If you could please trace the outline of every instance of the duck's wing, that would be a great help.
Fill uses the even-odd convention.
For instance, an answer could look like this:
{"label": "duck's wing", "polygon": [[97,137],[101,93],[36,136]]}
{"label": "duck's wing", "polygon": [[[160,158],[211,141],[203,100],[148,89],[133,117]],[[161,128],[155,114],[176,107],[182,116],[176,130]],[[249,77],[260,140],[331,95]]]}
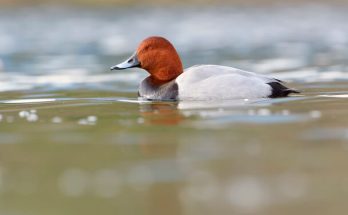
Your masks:
{"label": "duck's wing", "polygon": [[277,97],[286,96],[290,93],[297,92],[284,86],[280,80],[260,74],[245,71],[231,67],[214,65],[197,65],[189,68],[175,80],[178,85],[179,99],[239,99],[252,98]]}

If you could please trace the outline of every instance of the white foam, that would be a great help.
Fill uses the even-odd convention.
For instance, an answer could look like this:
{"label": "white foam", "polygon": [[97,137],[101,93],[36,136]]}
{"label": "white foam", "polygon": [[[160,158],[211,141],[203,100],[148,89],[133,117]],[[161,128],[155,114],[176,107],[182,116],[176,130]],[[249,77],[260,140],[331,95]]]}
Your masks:
{"label": "white foam", "polygon": [[32,103],[36,103],[51,102],[55,101],[58,99],[50,98],[43,98],[41,99],[24,99],[8,100],[4,101],[1,103],[12,104],[17,104]]}
{"label": "white foam", "polygon": [[318,95],[318,97],[322,97],[335,98],[348,98],[348,94],[339,94],[337,95]]}

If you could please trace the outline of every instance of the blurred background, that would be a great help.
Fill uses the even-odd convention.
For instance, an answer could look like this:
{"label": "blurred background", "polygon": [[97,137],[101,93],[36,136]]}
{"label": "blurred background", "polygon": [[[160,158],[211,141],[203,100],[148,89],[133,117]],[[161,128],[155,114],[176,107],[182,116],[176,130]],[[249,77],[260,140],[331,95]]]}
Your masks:
{"label": "blurred background", "polygon": [[[348,117],[348,3],[343,0],[326,1],[286,0],[231,1],[195,0],[182,1],[164,0],[137,1],[133,0],[0,0],[0,215],[81,214],[189,214],[343,214],[347,211],[348,185]],[[153,35],[161,35],[173,43],[181,57],[185,68],[197,64],[219,64],[270,75],[286,81],[288,86],[302,90],[302,95],[286,98],[233,101],[179,102],[160,102],[138,101],[137,96],[138,85],[148,74],[138,68],[111,73],[109,67],[126,59],[143,39]]]}

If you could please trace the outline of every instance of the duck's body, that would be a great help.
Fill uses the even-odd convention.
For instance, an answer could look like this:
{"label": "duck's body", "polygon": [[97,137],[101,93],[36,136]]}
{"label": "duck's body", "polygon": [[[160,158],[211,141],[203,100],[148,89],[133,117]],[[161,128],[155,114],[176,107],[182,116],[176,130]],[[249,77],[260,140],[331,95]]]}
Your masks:
{"label": "duck's body", "polygon": [[162,83],[156,83],[149,77],[142,81],[139,88],[139,96],[151,100],[208,100],[231,99],[241,99],[268,98],[282,97],[286,96],[290,93],[296,93],[297,91],[284,87],[280,80],[262,75],[226,66],[212,65],[197,65],[192,67],[185,69],[183,73],[171,81]]}
{"label": "duck's body", "polygon": [[142,42],[136,53],[129,59],[123,63],[111,68],[114,69],[123,69],[131,67],[140,67],[146,69],[151,75],[142,81],[139,88],[139,96],[151,100],[208,100],[247,99],[285,97],[292,93],[298,93],[298,91],[285,87],[280,80],[263,75],[245,71],[231,67],[215,65],[198,65],[183,70],[180,59],[172,45],[166,39],[159,37],[150,37]]}

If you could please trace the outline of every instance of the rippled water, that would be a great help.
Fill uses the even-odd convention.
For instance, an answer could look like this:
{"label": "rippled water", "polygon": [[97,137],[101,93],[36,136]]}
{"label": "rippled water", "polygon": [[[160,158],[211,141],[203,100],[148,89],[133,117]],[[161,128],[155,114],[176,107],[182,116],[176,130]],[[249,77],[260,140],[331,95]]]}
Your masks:
{"label": "rippled water", "polygon": [[[0,214],[263,214],[344,214],[347,208],[345,202],[348,196],[346,164],[348,160],[348,101],[348,27],[346,23],[348,7],[311,6],[297,7],[245,8],[170,8],[101,9],[33,8],[0,9]],[[171,40],[177,48],[186,67],[196,64],[223,64],[272,75],[288,82],[289,86],[302,90],[302,95],[287,98],[207,102],[181,102],[177,103],[138,101],[136,93],[138,84],[147,74],[137,69],[115,73],[108,70],[110,66],[124,59],[133,52],[139,42],[148,35],[162,35]]]}

